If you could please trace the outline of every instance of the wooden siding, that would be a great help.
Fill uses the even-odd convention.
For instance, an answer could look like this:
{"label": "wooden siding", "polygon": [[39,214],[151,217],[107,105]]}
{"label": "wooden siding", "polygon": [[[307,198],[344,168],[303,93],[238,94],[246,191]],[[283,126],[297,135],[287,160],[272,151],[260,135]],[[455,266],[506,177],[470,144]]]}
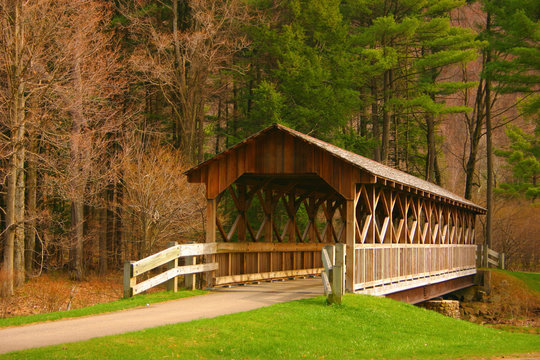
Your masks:
{"label": "wooden siding", "polygon": [[265,175],[283,175],[316,174],[320,177],[342,196],[347,199],[352,199],[355,191],[354,184],[359,183],[368,183],[376,181],[375,177],[313,145],[280,131],[273,131],[256,141],[247,142],[233,149],[215,157],[214,161],[205,166],[188,173],[188,182],[201,182],[206,184],[207,198],[215,198],[243,174],[247,173]]}

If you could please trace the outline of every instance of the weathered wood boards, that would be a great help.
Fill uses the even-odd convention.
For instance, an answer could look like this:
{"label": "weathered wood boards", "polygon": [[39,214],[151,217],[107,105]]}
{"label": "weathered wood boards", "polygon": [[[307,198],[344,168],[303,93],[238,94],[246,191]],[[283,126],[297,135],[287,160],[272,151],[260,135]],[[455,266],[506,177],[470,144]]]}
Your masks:
{"label": "weathered wood boards", "polygon": [[337,244],[335,245],[326,245],[321,251],[321,257],[324,267],[324,269],[321,274],[325,294],[327,297],[328,304],[341,304],[343,295],[345,291],[345,252],[346,246],[343,244]]}
{"label": "weathered wood boards", "polygon": [[493,250],[488,248],[486,244],[479,244],[477,252],[477,267],[488,267],[491,265],[503,269],[505,268],[505,253],[499,253]]}
{"label": "weathered wood boards", "polygon": [[[214,271],[218,269],[218,264],[214,262],[194,265],[178,266],[177,258],[181,257],[208,256],[217,252],[217,243],[207,243],[205,244],[190,244],[174,245],[162,251],[148,257],[135,262],[126,262],[124,268],[124,297],[127,298],[142,292],[169,280],[168,289],[176,291],[177,287],[176,283],[170,281],[176,279],[177,276],[196,273]],[[165,264],[168,264],[168,270],[158,275],[139,283],[136,280],[137,276]]]}

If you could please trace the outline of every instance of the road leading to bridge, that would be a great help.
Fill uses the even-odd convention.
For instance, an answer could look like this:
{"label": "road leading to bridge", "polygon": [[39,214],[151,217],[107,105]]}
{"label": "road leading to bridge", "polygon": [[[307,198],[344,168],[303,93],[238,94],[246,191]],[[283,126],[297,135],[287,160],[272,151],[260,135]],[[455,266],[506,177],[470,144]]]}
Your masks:
{"label": "road leading to bridge", "polygon": [[277,303],[318,296],[324,294],[320,278],[285,281],[280,281],[220,289],[204,295],[180,299],[139,308],[85,317],[0,329],[0,353],[4,353],[31,348],[80,341],[98,337],[112,335],[170,324],[234,313],[247,311]]}

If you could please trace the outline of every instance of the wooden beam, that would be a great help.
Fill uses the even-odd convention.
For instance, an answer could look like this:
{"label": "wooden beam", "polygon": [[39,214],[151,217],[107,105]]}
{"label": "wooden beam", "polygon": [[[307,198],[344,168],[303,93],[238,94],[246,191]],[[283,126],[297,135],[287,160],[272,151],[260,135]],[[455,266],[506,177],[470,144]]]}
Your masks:
{"label": "wooden beam", "polygon": [[345,278],[346,286],[346,291],[350,292],[354,291],[355,263],[355,240],[356,236],[355,227],[356,209],[355,205],[354,196],[352,200],[346,200],[346,228],[345,232],[346,236],[346,272]]}
{"label": "wooden beam", "polygon": [[[216,243],[216,224],[217,210],[216,199],[207,199],[207,209],[206,216],[207,214],[206,229],[206,234],[205,243]],[[215,271],[209,271],[205,273],[205,277],[206,287],[210,288],[214,286],[215,275]],[[204,255],[206,265],[215,262],[215,255],[213,254],[211,255]]]}

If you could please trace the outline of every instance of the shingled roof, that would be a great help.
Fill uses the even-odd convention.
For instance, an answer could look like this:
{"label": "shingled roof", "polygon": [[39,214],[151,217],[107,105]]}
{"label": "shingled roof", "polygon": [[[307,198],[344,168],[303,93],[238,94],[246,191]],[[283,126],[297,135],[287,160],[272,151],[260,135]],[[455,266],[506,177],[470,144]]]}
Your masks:
{"label": "shingled roof", "polygon": [[365,171],[378,178],[406,186],[420,191],[429,193],[433,195],[443,197],[473,208],[481,213],[485,213],[486,209],[464,198],[428,181],[419,178],[349,151],[284,126],[279,124],[274,124],[256,133],[230,148],[208,160],[194,167],[186,172],[186,174],[198,169],[207,165],[215,159],[219,158],[226,153],[239,147],[246,143],[253,141],[257,138],[270,131],[276,129],[287,133],[319,148],[348,163]]}

